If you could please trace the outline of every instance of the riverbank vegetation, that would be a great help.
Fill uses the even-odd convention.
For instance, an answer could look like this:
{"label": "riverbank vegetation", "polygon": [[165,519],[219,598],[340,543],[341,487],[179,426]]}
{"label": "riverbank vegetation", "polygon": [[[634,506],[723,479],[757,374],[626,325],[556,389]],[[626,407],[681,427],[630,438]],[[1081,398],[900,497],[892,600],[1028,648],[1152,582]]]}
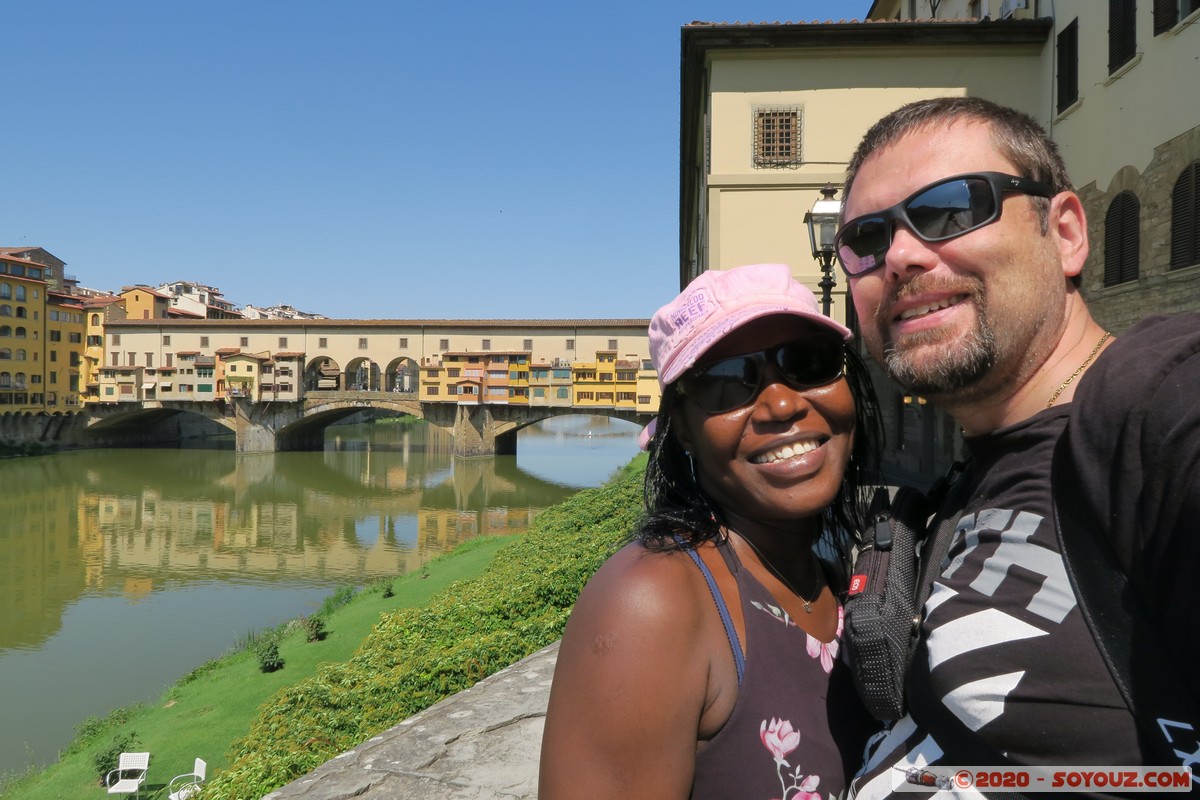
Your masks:
{"label": "riverbank vegetation", "polygon": [[131,736],[152,754],[148,791],[163,787],[172,776],[190,771],[195,756],[208,760],[210,777],[203,798],[258,798],[406,718],[558,640],[581,586],[631,531],[642,506],[641,479],[645,458],[641,455],[602,488],[585,490],[539,514],[526,535],[474,541],[414,574],[374,585],[322,608],[325,636],[309,642],[311,627],[298,620],[274,632],[282,668],[264,673],[251,645],[260,637],[248,636],[243,650],[199,667],[170,689],[158,703],[117,710],[103,720],[88,720],[79,727],[79,736],[57,764],[0,787],[3,796],[23,800],[57,800],[97,791],[96,757]]}

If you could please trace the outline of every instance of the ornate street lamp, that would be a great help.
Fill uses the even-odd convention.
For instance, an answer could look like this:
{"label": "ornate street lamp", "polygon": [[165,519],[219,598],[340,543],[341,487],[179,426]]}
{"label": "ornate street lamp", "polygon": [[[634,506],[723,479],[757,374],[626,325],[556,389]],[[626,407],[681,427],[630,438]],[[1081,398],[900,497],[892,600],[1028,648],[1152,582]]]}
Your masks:
{"label": "ornate street lamp", "polygon": [[838,190],[829,184],[820,190],[823,199],[817,200],[810,211],[805,214],[804,221],[808,226],[812,255],[821,265],[822,278],[819,284],[822,291],[822,308],[825,315],[830,316],[831,310],[832,290],[836,284],[833,274],[833,266],[835,258],[834,239],[838,224],[842,201],[833,199]]}

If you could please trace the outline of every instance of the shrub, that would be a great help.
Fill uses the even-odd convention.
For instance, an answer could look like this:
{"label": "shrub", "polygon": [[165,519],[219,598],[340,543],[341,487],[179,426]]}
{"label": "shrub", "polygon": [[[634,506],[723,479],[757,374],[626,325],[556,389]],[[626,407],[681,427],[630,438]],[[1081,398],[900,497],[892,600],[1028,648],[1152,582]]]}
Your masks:
{"label": "shrub", "polygon": [[141,746],[141,742],[135,731],[129,731],[117,735],[106,747],[95,754],[92,759],[93,770],[97,776],[98,782],[102,784],[109,772],[117,768],[119,763],[119,757],[121,753],[135,751]]}
{"label": "shrub", "polygon": [[305,633],[306,641],[311,643],[325,639],[328,633],[326,626],[325,620],[321,615],[313,614],[302,619],[300,624]]}
{"label": "shrub", "polygon": [[284,664],[279,652],[279,644],[277,636],[273,634],[264,634],[256,639],[253,645],[254,653],[258,660],[261,671],[265,673],[273,672],[283,668]]}

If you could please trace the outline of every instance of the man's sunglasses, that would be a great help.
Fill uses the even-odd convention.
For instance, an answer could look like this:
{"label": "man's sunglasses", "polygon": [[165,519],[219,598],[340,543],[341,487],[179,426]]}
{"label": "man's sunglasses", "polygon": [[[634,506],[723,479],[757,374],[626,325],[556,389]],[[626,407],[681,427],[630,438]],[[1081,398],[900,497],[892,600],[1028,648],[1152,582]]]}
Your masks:
{"label": "man's sunglasses", "polygon": [[924,187],[892,207],[847,221],[835,236],[835,248],[842,267],[849,276],[862,275],[883,265],[886,253],[891,244],[895,223],[902,222],[915,236],[928,243],[945,241],[986,226],[1000,218],[1004,193],[1015,192],[1049,198],[1055,194],[1051,187],[1029,179],[996,172],[980,172],[947,177]]}
{"label": "man's sunglasses", "polygon": [[795,390],[807,390],[828,384],[843,376],[845,360],[844,342],[838,335],[815,335],[802,338],[760,351],[727,358],[685,374],[679,384],[681,392],[703,411],[710,414],[720,414],[746,406],[756,398],[767,381],[768,363],[772,365],[781,380]]}

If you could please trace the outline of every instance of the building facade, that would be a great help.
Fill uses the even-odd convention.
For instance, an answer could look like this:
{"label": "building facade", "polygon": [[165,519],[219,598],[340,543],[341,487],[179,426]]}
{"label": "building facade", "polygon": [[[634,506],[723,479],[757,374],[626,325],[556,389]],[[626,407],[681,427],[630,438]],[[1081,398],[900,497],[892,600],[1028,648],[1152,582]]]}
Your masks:
{"label": "building facade", "polygon": [[293,320],[186,321],[177,319],[147,320],[134,318],[110,321],[103,337],[107,346],[95,393],[96,402],[203,401],[239,398],[254,401],[296,401],[313,391],[393,392],[408,394],[427,402],[625,409],[646,413],[656,412],[660,398],[655,374],[649,366],[648,320],[419,320],[415,321]]}
{"label": "building facade", "polygon": [[46,360],[44,352],[47,293],[46,266],[17,255],[0,254],[0,413],[46,411]]}
{"label": "building facade", "polygon": [[85,309],[79,298],[56,291],[48,291],[45,310],[46,318],[45,328],[46,338],[44,349],[46,361],[44,365],[45,383],[45,406],[47,410],[77,411],[82,405],[82,385],[84,339],[86,328]]}

